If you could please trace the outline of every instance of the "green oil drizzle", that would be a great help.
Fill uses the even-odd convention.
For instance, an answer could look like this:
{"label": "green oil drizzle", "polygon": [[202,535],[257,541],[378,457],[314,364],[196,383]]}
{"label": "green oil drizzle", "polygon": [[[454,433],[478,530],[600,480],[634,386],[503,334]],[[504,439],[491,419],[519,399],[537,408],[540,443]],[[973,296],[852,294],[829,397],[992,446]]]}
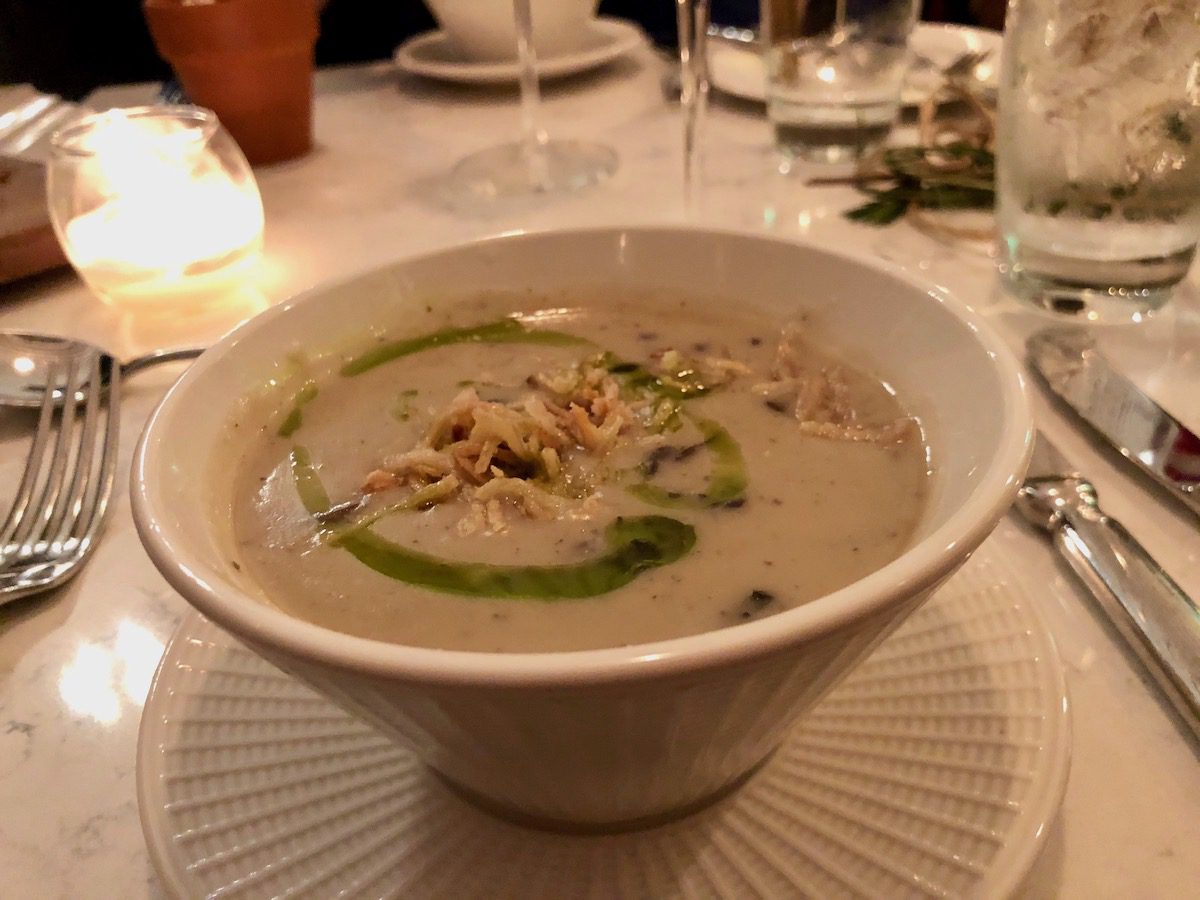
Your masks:
{"label": "green oil drizzle", "polygon": [[359,375],[389,361],[433,348],[461,343],[520,343],[565,346],[591,343],[582,338],[562,332],[530,329],[516,318],[507,318],[499,321],[478,326],[463,328],[447,328],[418,337],[385,343],[351,360],[341,367],[340,374],[349,377]]}
{"label": "green oil drizzle", "polygon": [[323,542],[338,544],[345,537],[353,533],[367,529],[376,522],[395,513],[422,510],[427,508],[444,496],[436,484],[430,484],[416,490],[401,500],[381,507],[362,517],[350,522],[334,524],[321,524],[320,535]]}
{"label": "green oil drizzle", "polygon": [[[608,551],[600,556],[577,564],[558,566],[501,566],[478,563],[454,562],[409,550],[364,529],[355,529],[337,537],[335,544],[374,570],[396,580],[444,592],[480,597],[551,600],[588,597],[606,593],[632,581],[641,572],[677,561],[692,549],[696,540],[694,528],[682,522],[663,516],[619,517],[607,527],[604,536]],[[295,447],[291,455],[291,467],[298,494],[307,511],[314,516],[330,508],[329,498],[305,448]]]}
{"label": "green oil drizzle", "polygon": [[646,482],[629,486],[626,490],[648,504],[665,508],[705,508],[718,506],[741,499],[748,483],[744,460],[739,446],[726,429],[713,420],[696,420],[696,424],[704,439],[704,446],[713,459],[706,487],[703,492],[695,494],[670,491]]}
{"label": "green oil drizzle", "polygon": [[280,425],[277,434],[282,437],[289,437],[302,426],[303,419],[302,408],[318,396],[318,386],[311,380],[307,380],[293,397],[291,409]]}

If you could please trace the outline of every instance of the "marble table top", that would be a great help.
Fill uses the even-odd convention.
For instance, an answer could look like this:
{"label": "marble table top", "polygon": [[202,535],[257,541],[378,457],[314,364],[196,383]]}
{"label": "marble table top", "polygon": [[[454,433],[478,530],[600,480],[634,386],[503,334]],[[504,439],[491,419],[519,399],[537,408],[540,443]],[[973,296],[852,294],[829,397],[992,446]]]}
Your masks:
{"label": "marble table top", "polygon": [[[1014,343],[1046,320],[1003,294],[986,246],[942,243],[903,223],[879,231],[849,223],[840,214],[856,200],[848,187],[806,187],[804,171],[780,175],[761,108],[714,99],[705,135],[705,172],[698,206],[686,211],[681,190],[681,115],[659,89],[665,61],[646,48],[598,72],[547,86],[544,119],[552,134],[604,140],[620,154],[620,171],[610,182],[586,192],[468,216],[440,204],[437,187],[452,161],[515,134],[518,118],[516,94],[507,88],[472,89],[404,78],[388,62],[322,71],[317,78],[316,151],[302,159],[257,171],[267,215],[266,253],[257,282],[262,297],[246,307],[215,310],[149,328],[101,303],[69,272],[0,291],[0,328],[37,329],[89,339],[125,356],[156,346],[210,341],[254,310],[317,283],[344,277],[402,256],[504,231],[584,224],[624,224],[686,220],[777,235],[891,259],[948,290],[992,319]],[[83,574],[57,593],[0,608],[0,895],[16,898],[151,898],[165,895],[147,855],[137,816],[135,746],[140,712],[162,647],[186,609],[139,548],[130,517],[127,480],[134,437],[178,369],[164,368],[128,380],[122,407],[123,442],[112,516],[102,543]],[[1066,667],[1073,713],[1072,766],[1064,803],[1018,896],[1033,898],[1182,898],[1200,894],[1200,749],[1150,688],[1110,627],[1099,618],[1045,541],[1009,517],[993,537],[1023,562],[1022,576],[1038,595]],[[1039,424],[1098,486],[1105,507],[1129,526],[1192,596],[1200,596],[1200,522],[1164,502],[1063,418],[1035,391]],[[1194,274],[1167,312],[1145,327],[1105,330],[1103,345],[1140,384],[1195,429],[1200,424],[1200,281]],[[21,467],[20,445],[33,420],[7,411],[0,419],[0,484],[13,485]],[[94,107],[145,102],[155,87],[142,85],[103,90],[89,100]]]}

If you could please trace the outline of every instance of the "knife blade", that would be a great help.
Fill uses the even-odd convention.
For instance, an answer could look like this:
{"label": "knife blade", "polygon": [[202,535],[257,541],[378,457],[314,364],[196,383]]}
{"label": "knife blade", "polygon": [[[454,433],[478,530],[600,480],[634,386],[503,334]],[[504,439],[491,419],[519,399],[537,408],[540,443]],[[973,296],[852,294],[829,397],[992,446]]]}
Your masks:
{"label": "knife blade", "polygon": [[1057,548],[1146,669],[1154,681],[1196,735],[1200,740],[1200,609],[1128,531],[1118,521],[1102,512],[1094,486],[1076,471],[1042,433],[1038,433],[1028,474],[1017,498],[1016,507],[1027,520],[1052,536]]}
{"label": "knife blade", "polygon": [[1112,446],[1196,514],[1200,515],[1200,438],[1166,411],[1111,365],[1096,347],[1093,336],[1085,329],[1074,327],[1055,327],[1035,333],[1026,343],[1028,359],[1033,369],[1048,388]]}

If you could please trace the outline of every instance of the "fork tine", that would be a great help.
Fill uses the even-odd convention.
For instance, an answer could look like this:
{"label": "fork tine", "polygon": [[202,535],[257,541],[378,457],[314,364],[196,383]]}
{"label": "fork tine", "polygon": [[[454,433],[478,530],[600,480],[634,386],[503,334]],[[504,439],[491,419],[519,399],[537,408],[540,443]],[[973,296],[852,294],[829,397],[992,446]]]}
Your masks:
{"label": "fork tine", "polygon": [[37,425],[27,458],[24,472],[9,512],[0,531],[0,552],[7,551],[17,528],[26,517],[30,500],[37,483],[46,444],[52,429],[55,403],[54,385],[58,383],[61,368],[57,362],[51,362],[47,368],[46,379],[47,388],[44,394]]}
{"label": "fork tine", "polygon": [[20,555],[27,555],[32,552],[35,540],[43,534],[45,524],[52,515],[61,491],[67,464],[74,446],[75,417],[82,369],[79,358],[72,358],[68,364],[67,374],[59,417],[59,424],[49,467],[36,504],[32,511],[27,511],[17,526],[12,539],[14,543],[20,545]]}
{"label": "fork tine", "polygon": [[95,538],[104,522],[115,476],[120,416],[120,367],[113,366],[110,376],[106,409],[107,416],[103,443],[92,489],[84,492],[79,513],[72,525],[70,538],[76,541],[80,560],[88,554]]}
{"label": "fork tine", "polygon": [[97,420],[100,414],[100,396],[102,389],[99,354],[89,353],[90,365],[87,370],[84,390],[85,398],[79,438],[75,443],[76,449],[73,468],[66,492],[55,505],[53,513],[48,519],[42,535],[52,550],[62,550],[62,544],[82,508],[82,499],[90,481]]}

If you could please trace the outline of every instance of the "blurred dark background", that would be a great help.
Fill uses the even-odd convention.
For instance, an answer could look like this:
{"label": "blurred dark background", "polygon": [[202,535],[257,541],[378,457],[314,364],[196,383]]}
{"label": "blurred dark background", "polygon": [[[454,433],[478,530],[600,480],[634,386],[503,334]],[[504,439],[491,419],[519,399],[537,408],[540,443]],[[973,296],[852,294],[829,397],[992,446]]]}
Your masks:
{"label": "blurred dark background", "polygon": [[[0,0],[0,84],[30,82],[43,91],[78,100],[99,85],[135,81],[162,80],[170,76],[167,66],[157,57],[144,22],[140,0],[104,0],[88,3],[77,0]],[[420,0],[330,0],[321,15],[321,32],[316,51],[318,65],[388,58],[403,39],[434,27],[432,18]],[[669,47],[675,40],[675,4],[670,0],[601,0],[599,13],[638,21],[655,42]],[[1005,0],[924,0],[923,18],[1001,28]],[[712,22],[749,27],[758,21],[758,0],[711,0]]]}

